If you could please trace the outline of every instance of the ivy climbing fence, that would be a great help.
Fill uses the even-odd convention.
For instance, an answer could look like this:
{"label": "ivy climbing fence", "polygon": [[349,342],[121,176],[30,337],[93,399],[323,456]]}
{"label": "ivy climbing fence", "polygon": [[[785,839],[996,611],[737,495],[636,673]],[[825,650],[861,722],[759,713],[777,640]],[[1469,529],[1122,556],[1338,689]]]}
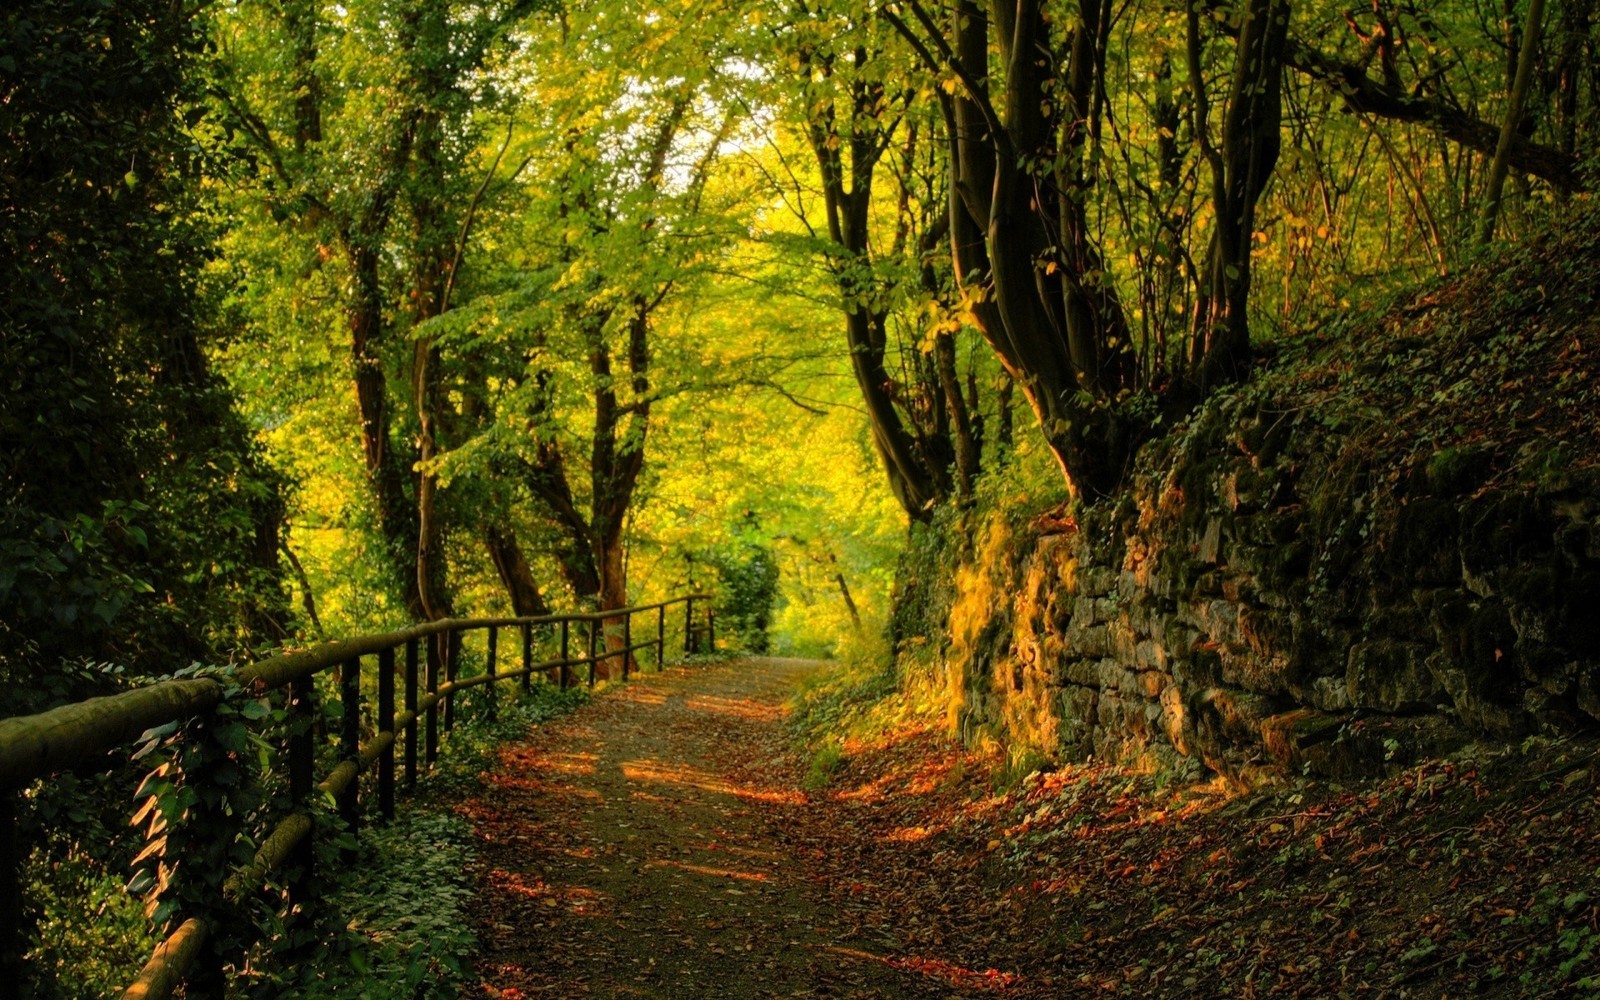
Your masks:
{"label": "ivy climbing fence", "polygon": [[[237,830],[236,842],[255,846],[248,863],[223,871],[187,863],[188,891],[159,922],[172,928],[122,995],[125,1000],[169,997],[187,981],[207,996],[220,991],[223,963],[230,959],[216,944],[223,923],[246,923],[249,900],[281,877],[286,913],[312,893],[319,798],[336,803],[339,828],[355,833],[370,807],[385,821],[395,815],[397,784],[415,785],[420,768],[433,763],[456,720],[457,697],[478,688],[473,707],[495,718],[499,685],[517,681],[526,691],[537,675],[565,688],[639,670],[638,654],[648,653],[658,669],[667,663],[669,611],[682,604],[682,642],[685,655],[715,649],[715,616],[710,594],[691,594],[661,602],[593,613],[433,621],[400,631],[330,642],[236,667],[151,683],[126,692],[72,703],[35,715],[0,720],[0,999],[22,989],[27,934],[21,870],[28,849],[19,832],[29,786],[63,772],[110,773],[126,766],[130,750],[171,730],[180,738],[219,740],[224,759],[243,750],[238,726],[273,716],[283,721],[275,762],[286,774],[288,809],[260,831]],[[335,726],[319,724],[317,678],[331,673],[341,707]],[[194,815],[210,808],[229,809],[226,797],[206,795],[204,787],[193,789],[183,805],[190,824],[208,830]],[[481,671],[463,672],[463,644],[477,632],[483,635]],[[499,639],[506,630],[520,638],[519,665],[507,670]],[[320,748],[333,765],[319,780],[315,774]],[[557,655],[536,661],[535,638]],[[216,830],[231,824],[214,816]]]}

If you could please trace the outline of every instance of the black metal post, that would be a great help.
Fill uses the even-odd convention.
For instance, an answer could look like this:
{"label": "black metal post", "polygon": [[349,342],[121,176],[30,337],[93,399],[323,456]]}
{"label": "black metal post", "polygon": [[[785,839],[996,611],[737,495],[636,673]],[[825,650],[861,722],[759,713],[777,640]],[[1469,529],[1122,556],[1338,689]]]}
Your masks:
{"label": "black metal post", "polygon": [[408,788],[415,786],[417,775],[418,747],[418,723],[415,715],[418,703],[418,680],[419,654],[418,639],[412,638],[406,643],[404,708],[412,717],[406,728],[405,761],[405,777]]}
{"label": "black metal post", "polygon": [[707,601],[707,623],[706,627],[707,639],[707,652],[714,655],[716,651],[715,642],[715,619],[714,602]]}
{"label": "black metal post", "polygon": [[694,602],[693,597],[686,597],[685,602],[685,625],[684,652],[686,657],[695,654],[694,640],[693,606]]}
{"label": "black metal post", "polygon": [[22,982],[23,954],[25,949],[21,884],[21,840],[19,832],[22,805],[20,790],[8,787],[0,790],[0,974],[5,982],[19,989]]}
{"label": "black metal post", "polygon": [[394,738],[378,760],[378,783],[379,811],[384,821],[391,821],[394,817],[395,744],[399,735],[394,733],[395,707],[395,652],[392,646],[380,651],[378,655],[378,712],[377,731],[393,734]]}
{"label": "black metal post", "polygon": [[624,613],[623,620],[622,677],[626,681],[628,677],[633,659],[633,654],[631,636],[631,613]]}
{"label": "black metal post", "polygon": [[664,603],[658,610],[657,666],[659,671],[664,670],[665,660],[665,625],[666,607]]}
{"label": "black metal post", "polygon": [[597,622],[592,617],[587,623],[588,671],[588,687],[593,688],[596,682]]}

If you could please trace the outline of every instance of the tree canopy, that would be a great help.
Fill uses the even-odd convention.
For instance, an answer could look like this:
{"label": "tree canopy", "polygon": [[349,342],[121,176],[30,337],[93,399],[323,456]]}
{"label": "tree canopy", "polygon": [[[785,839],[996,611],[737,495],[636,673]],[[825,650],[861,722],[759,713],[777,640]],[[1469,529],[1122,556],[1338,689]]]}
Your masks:
{"label": "tree canopy", "polygon": [[903,526],[972,503],[982,481],[1041,476],[1086,503],[1116,492],[1138,444],[1222,383],[1247,377],[1276,338],[1306,333],[1407,283],[1470,261],[1485,237],[1512,240],[1586,201],[1593,180],[1597,38],[1593,3],[1334,4],[1286,0],[1168,3],[813,0],[639,5],[590,0],[275,2],[202,5],[35,0],[9,7],[0,33],[6,397],[0,656],[11,671],[69,656],[167,663],[322,629],[370,627],[467,611],[608,607],[777,566],[777,641],[816,649],[882,615]]}

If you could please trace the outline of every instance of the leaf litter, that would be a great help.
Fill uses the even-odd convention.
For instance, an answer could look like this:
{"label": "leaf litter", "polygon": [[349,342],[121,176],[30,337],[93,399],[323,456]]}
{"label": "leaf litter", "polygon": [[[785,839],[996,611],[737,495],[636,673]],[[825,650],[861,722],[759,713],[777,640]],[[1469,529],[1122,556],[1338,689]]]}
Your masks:
{"label": "leaf litter", "polygon": [[854,741],[820,789],[775,711],[796,681],[817,669],[806,661],[765,660],[673,670],[618,689],[503,752],[487,794],[462,806],[479,831],[479,983],[469,996],[810,997],[1288,996],[1600,996],[1600,761],[1592,741],[1530,741],[1521,747],[1475,748],[1358,786],[1286,780],[1244,793],[1227,784],[1171,785],[1150,770],[1092,761],[1009,781],[1001,753],[961,747],[934,720],[911,718],[867,741]]}

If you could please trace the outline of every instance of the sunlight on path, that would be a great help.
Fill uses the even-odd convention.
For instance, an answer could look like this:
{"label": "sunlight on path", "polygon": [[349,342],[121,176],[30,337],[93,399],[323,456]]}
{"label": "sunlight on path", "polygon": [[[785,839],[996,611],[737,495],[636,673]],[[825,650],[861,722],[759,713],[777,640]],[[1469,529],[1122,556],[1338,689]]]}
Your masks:
{"label": "sunlight on path", "polygon": [[861,922],[828,906],[824,879],[774,833],[817,818],[810,813],[796,760],[786,752],[781,706],[796,684],[822,664],[805,660],[753,659],[720,665],[672,669],[612,690],[571,716],[538,728],[525,743],[505,749],[489,795],[463,806],[477,827],[483,857],[475,915],[482,946],[474,997],[945,997],[966,995],[951,985],[963,971],[934,958],[891,956],[856,932]]}

